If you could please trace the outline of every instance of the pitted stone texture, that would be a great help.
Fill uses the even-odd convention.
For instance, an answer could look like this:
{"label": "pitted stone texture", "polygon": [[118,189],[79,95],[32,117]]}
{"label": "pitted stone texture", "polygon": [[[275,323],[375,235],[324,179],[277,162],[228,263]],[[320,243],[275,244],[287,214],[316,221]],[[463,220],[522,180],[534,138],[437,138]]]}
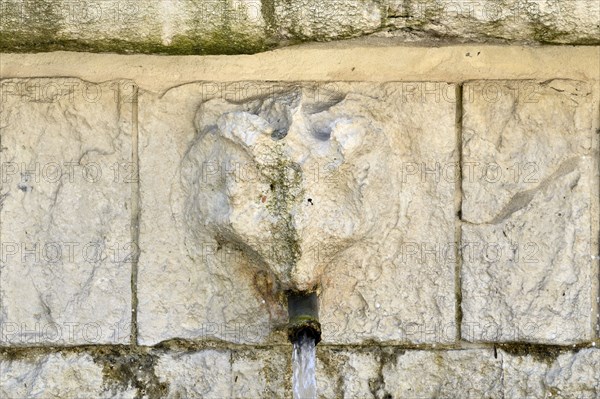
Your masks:
{"label": "pitted stone texture", "polygon": [[83,51],[96,48],[102,51],[117,51],[123,53],[152,53],[165,52],[179,54],[185,53],[200,54],[244,53],[260,51],[264,47],[266,23],[261,12],[261,0],[198,0],[149,0],[142,3],[135,0],[105,0],[99,1],[87,0],[76,3],[60,0],[38,3],[32,3],[20,0],[3,0],[1,5],[3,17],[0,21],[0,31],[6,39],[3,44],[4,48],[24,48],[27,39],[37,46],[48,50],[69,49]]}
{"label": "pitted stone texture", "polygon": [[238,349],[232,352],[231,367],[232,372],[231,393],[231,397],[248,398],[257,398],[261,397],[278,398],[282,398],[286,396],[286,390],[291,382],[291,347],[283,347]]}
{"label": "pitted stone texture", "polygon": [[565,2],[550,2],[542,0],[534,0],[525,2],[518,0],[486,0],[474,2],[469,0],[414,0],[409,2],[401,0],[387,0],[386,26],[393,27],[387,35],[417,39],[427,33],[433,36],[442,36],[481,41],[500,38],[516,41],[551,43],[597,43],[600,36],[600,28],[597,21],[600,16],[600,4],[592,0],[576,0]]}
{"label": "pitted stone texture", "polygon": [[502,388],[502,370],[500,360],[495,358],[492,350],[464,350],[460,351],[409,351],[384,364],[381,373],[384,383],[380,390],[394,398],[452,398],[456,397],[472,399],[481,398],[504,398]]}
{"label": "pitted stone texture", "polygon": [[285,38],[310,39],[332,39],[358,36],[374,32],[380,28],[384,15],[383,5],[375,0],[333,0],[326,2],[321,2],[317,0],[304,0],[298,1],[274,0],[274,19],[278,34]]}
{"label": "pitted stone texture", "polygon": [[501,221],[529,201],[535,191],[578,167],[575,163],[590,163],[594,152],[592,142],[594,122],[597,118],[597,101],[590,83],[564,80],[553,80],[548,82],[520,81],[482,81],[465,84],[463,91],[464,118],[463,123],[463,188],[464,192],[462,216],[465,221],[472,223],[491,223]]}
{"label": "pitted stone texture", "polygon": [[[123,26],[133,41],[141,41],[148,40],[163,51],[178,54],[216,54],[249,53],[260,51],[265,48],[266,32],[266,22],[261,11],[261,4],[259,0],[205,0],[201,1],[193,0],[150,0],[142,5],[134,1],[121,3],[121,7],[138,11],[129,19],[136,24],[128,27]],[[138,27],[147,31],[147,21],[152,21],[156,24],[144,38],[133,30]]]}
{"label": "pitted stone texture", "polygon": [[[140,140],[142,213],[139,285],[139,325],[141,342],[148,343],[175,337],[214,337],[236,342],[263,342],[277,325],[283,325],[287,318],[281,293],[284,288],[308,289],[320,284],[321,318],[329,324],[323,337],[331,342],[357,342],[368,339],[445,342],[454,340],[454,249],[444,250],[454,239],[455,136],[454,129],[454,86],[437,83],[291,85],[269,86],[243,83],[224,87],[215,84],[193,85],[173,89],[159,100],[146,93],[141,99]],[[421,255],[420,248],[438,247],[436,256]],[[160,295],[170,286],[177,286],[179,295]],[[421,174],[423,162],[435,172]],[[339,296],[339,292],[353,292],[349,298]],[[421,208],[420,203],[437,204],[433,207]]]}
{"label": "pitted stone texture", "polygon": [[[138,269],[138,342],[148,345],[173,338],[218,339],[241,343],[255,343],[264,342],[277,324],[283,325],[287,320],[287,311],[282,305],[284,298],[275,298],[271,279],[263,273],[255,273],[239,249],[231,245],[220,245],[213,239],[194,239],[188,229],[188,216],[185,205],[190,187],[182,184],[181,164],[194,141],[196,131],[194,120],[199,107],[203,102],[220,95],[237,100],[256,95],[256,90],[270,92],[271,86],[260,87],[253,83],[246,85],[240,84],[200,83],[174,88],[161,97],[146,92],[140,93],[139,138],[141,215],[140,226],[140,259]],[[200,223],[194,230],[202,228]]]}
{"label": "pitted stone texture", "polygon": [[[376,222],[369,231],[324,266],[319,285],[323,288],[320,297],[320,317],[323,322],[323,341],[334,343],[355,343],[367,340],[415,342],[451,342],[455,341],[454,246],[454,201],[457,157],[454,124],[455,117],[454,86],[431,83],[400,83],[381,85],[384,95],[374,92],[370,96],[378,99],[365,101],[371,111],[387,118],[382,125],[383,137],[388,139],[387,150],[371,152],[371,158],[355,158],[352,170],[362,170],[366,174],[365,185],[358,185],[367,194],[355,212],[360,216]],[[323,241],[321,248],[321,259],[328,248],[328,241]],[[331,193],[338,198],[343,194],[334,186]],[[372,138],[374,145],[381,146],[379,139]]]}
{"label": "pitted stone texture", "polygon": [[[453,148],[452,123],[453,110],[450,102],[418,104],[403,103],[401,87],[369,92],[334,92],[330,102],[319,100],[319,91],[309,88],[291,88],[244,104],[226,102],[221,99],[204,102],[197,115],[197,137],[182,164],[183,181],[189,192],[186,204],[188,229],[195,233],[199,226],[217,241],[242,248],[257,264],[257,268],[273,274],[282,288],[303,291],[314,289],[322,272],[342,253],[349,248],[370,239],[371,245],[387,235],[392,226],[380,225],[381,220],[390,221],[399,218],[402,181],[392,173],[411,161],[401,156],[436,155],[445,156],[444,161],[452,161]],[[432,145],[417,154],[418,148],[408,148],[413,135],[428,135]],[[441,133],[433,132],[422,117],[432,112],[441,116]],[[448,211],[452,201],[443,194],[451,194],[453,184],[445,184],[451,190],[437,193],[441,209]],[[433,84],[438,93],[452,88]],[[399,156],[395,154],[396,148],[407,151]],[[321,167],[330,174],[322,177]],[[217,173],[217,169],[225,171],[225,175]]]}
{"label": "pitted stone texture", "polygon": [[131,105],[125,95],[128,86],[131,94],[131,83],[115,82],[96,85],[73,79],[2,80],[3,97],[0,117],[2,182],[0,208],[2,253],[0,283],[0,323],[2,327],[0,343],[12,345],[125,343],[129,341],[131,306],[130,288],[132,251],[130,227],[131,211],[131,172],[134,168],[131,161]]}
{"label": "pitted stone texture", "polygon": [[536,359],[530,356],[514,356],[502,351],[497,352],[503,359],[502,363],[504,372],[504,392],[506,398],[528,398],[532,397],[539,398],[556,397],[568,399],[592,399],[600,396],[600,382],[597,377],[600,373],[600,350],[593,348],[587,348],[575,353],[570,352],[562,354],[553,359]]}
{"label": "pitted stone texture", "polygon": [[284,397],[286,384],[289,354],[278,350],[256,350],[231,351],[225,350],[205,350],[182,354],[165,354],[159,358],[155,371],[160,381],[168,385],[167,398],[235,398]]}
{"label": "pitted stone texture", "polygon": [[494,358],[493,350],[404,350],[391,347],[349,348],[332,348],[320,346],[317,352],[317,384],[320,397],[367,398],[465,398],[469,399],[484,398],[503,398],[501,358]]}
{"label": "pitted stone texture", "polygon": [[104,383],[102,366],[95,363],[89,354],[57,354],[42,355],[31,359],[7,360],[0,360],[0,397],[9,399],[58,397],[68,399],[74,399],[86,397],[101,398],[137,398],[137,389],[129,388],[120,390],[110,389]]}
{"label": "pitted stone texture", "polygon": [[330,0],[323,2],[315,0],[147,0],[143,4],[136,0],[87,0],[74,3],[68,0],[37,2],[18,0],[3,0],[0,4],[3,17],[0,21],[0,50],[7,52],[24,52],[61,50],[128,53],[211,54],[247,54],[304,41],[322,41],[372,35],[398,38],[402,41],[423,43],[457,41],[496,42],[500,40],[512,42],[571,44],[600,44],[600,5],[594,0],[549,1],[545,0],[484,0],[476,2],[469,0]]}
{"label": "pitted stone texture", "polygon": [[525,341],[551,343],[568,343],[588,340],[593,337],[592,320],[592,279],[595,278],[593,256],[595,245],[591,235],[593,213],[597,211],[596,149],[591,147],[596,121],[597,103],[588,84],[570,81],[554,81],[541,83],[513,81],[509,82],[475,82],[464,86],[463,163],[462,291],[463,338],[472,341]]}
{"label": "pitted stone texture", "polygon": [[379,374],[382,358],[378,348],[352,350],[345,348],[339,348],[335,349],[323,346],[317,346],[317,358],[316,371],[318,396],[325,398],[341,397],[346,398],[371,398],[380,385]]}
{"label": "pitted stone texture", "polygon": [[230,351],[208,350],[189,354],[167,355],[160,357],[155,368],[156,374],[161,382],[169,382],[167,397],[171,398],[184,397],[192,397],[213,398],[230,397],[231,367],[230,360],[231,356]]}

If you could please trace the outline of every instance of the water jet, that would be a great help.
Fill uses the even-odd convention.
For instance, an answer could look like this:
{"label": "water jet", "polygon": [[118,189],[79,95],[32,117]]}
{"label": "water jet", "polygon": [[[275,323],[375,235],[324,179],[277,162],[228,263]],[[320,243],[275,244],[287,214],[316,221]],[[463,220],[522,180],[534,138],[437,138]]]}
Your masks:
{"label": "water jet", "polygon": [[292,382],[294,399],[313,399],[317,397],[316,369],[316,345],[321,341],[321,327],[318,317],[318,302],[316,293],[302,291],[296,292],[290,291],[287,293],[289,318],[288,327],[288,338],[292,342],[293,346],[292,362],[293,366],[293,375]]}

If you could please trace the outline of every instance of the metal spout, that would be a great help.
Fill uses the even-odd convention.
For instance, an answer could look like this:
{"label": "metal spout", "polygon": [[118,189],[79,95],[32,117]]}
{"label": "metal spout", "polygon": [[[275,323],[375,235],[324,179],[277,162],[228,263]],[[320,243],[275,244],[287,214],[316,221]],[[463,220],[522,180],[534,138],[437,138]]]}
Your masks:
{"label": "metal spout", "polygon": [[318,316],[318,300],[315,292],[288,292],[288,312],[289,316],[288,329],[288,338],[293,343],[298,341],[300,337],[304,334],[314,339],[316,346],[321,340],[321,327]]}

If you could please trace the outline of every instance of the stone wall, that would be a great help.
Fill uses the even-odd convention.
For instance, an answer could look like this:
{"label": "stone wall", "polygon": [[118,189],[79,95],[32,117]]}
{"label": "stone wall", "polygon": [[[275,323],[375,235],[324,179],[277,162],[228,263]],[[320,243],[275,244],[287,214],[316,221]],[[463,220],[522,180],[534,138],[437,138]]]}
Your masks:
{"label": "stone wall", "polygon": [[305,41],[327,41],[363,36],[395,38],[405,41],[424,43],[449,42],[500,42],[505,43],[600,44],[600,4],[594,0],[549,1],[545,0],[303,0],[51,0],[42,1],[21,0],[1,0],[0,5],[0,52],[33,52],[59,50],[132,53],[199,54],[248,54]]}
{"label": "stone wall", "polygon": [[[2,397],[291,398],[291,347],[286,338],[286,289],[317,289],[324,338],[317,348],[318,389],[322,398],[595,398],[600,395],[599,288],[599,48],[542,48],[475,45],[428,48],[364,46],[298,48],[253,56],[173,58],[55,53],[34,55],[3,54],[0,60],[0,147],[2,184],[0,194],[0,393]],[[498,69],[502,59],[512,67]]]}

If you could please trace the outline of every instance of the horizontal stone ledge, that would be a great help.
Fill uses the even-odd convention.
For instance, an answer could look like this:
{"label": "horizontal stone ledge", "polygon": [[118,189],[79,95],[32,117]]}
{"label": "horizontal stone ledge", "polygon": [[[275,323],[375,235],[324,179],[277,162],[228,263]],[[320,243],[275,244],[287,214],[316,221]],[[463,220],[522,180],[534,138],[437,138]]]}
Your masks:
{"label": "horizontal stone ledge", "polygon": [[369,82],[404,81],[433,81],[457,83],[473,80],[524,79],[546,80],[553,79],[598,80],[600,57],[599,47],[559,47],[551,46],[533,47],[480,44],[437,46],[419,46],[369,39],[360,39],[346,42],[303,45],[254,55],[218,56],[175,56],[98,54],[67,52],[32,54],[3,54],[0,58],[0,78],[24,78],[62,76],[70,76],[97,83],[117,79],[132,79],[141,89],[161,93],[174,87],[193,82],[282,81],[362,81]]}

